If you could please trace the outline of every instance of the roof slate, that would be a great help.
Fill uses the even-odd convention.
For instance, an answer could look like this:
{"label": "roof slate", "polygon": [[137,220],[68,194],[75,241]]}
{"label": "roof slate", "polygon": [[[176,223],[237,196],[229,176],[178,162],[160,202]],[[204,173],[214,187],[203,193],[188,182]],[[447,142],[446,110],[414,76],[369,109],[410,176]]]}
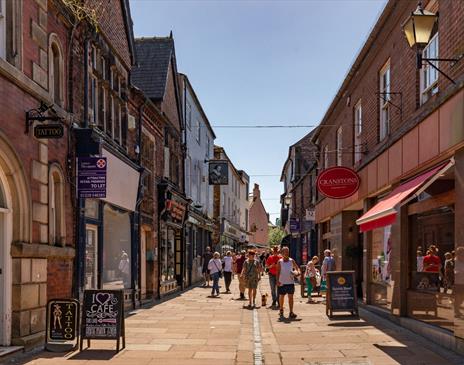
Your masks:
{"label": "roof slate", "polygon": [[141,38],[135,40],[136,61],[137,65],[132,69],[132,80],[133,84],[142,90],[146,96],[152,99],[163,99],[165,93],[167,77],[169,66],[173,52],[174,43],[172,38],[164,37],[155,37],[153,38]]}

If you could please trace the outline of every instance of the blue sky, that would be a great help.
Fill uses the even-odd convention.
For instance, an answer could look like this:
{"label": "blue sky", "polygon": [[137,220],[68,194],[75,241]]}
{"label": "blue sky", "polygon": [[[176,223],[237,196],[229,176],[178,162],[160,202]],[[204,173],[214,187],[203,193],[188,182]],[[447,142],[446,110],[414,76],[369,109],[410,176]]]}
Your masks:
{"label": "blue sky", "polygon": [[[315,125],[321,120],[355,57],[385,4],[384,0],[269,1],[197,1],[193,0],[175,1],[130,0],[135,36],[167,36],[172,29],[175,41],[178,70],[188,76],[212,125]],[[251,177],[252,182],[260,183],[263,201],[274,223],[280,209],[279,197],[282,192],[280,174],[290,146],[307,133],[310,129],[232,129],[214,128],[217,136],[216,144],[223,146],[237,168],[245,170]]]}

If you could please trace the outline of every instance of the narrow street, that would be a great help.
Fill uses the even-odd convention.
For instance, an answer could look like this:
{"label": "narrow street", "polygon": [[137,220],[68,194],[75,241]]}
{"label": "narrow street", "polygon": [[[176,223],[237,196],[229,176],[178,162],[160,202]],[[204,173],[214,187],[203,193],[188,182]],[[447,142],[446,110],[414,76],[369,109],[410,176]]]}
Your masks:
{"label": "narrow street", "polygon": [[[243,309],[244,301],[236,300],[238,296],[237,280],[233,280],[232,295],[221,294],[220,298],[208,298],[210,288],[196,287],[153,307],[134,311],[126,320],[126,349],[115,355],[115,342],[93,341],[91,349],[69,354],[42,352],[6,361],[2,364],[52,365],[65,364],[131,364],[142,365],[237,364],[295,365],[302,364],[327,365],[402,364],[427,365],[464,364],[463,360],[430,342],[362,310],[360,319],[340,317],[330,320],[325,316],[325,307],[322,303],[308,304],[300,296],[297,287],[295,312],[299,315],[297,320],[278,322],[278,310],[260,308],[253,310]],[[261,283],[261,293],[270,292],[266,276]]]}

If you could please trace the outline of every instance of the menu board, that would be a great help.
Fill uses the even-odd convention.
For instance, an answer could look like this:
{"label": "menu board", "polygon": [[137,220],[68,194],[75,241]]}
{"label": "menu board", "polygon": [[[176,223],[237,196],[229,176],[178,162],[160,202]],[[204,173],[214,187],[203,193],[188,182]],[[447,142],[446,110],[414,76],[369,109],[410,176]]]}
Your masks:
{"label": "menu board", "polygon": [[121,335],[124,342],[124,321],[123,294],[123,290],[84,290],[84,296],[81,338],[81,351],[82,349],[82,339],[112,339],[118,341],[118,352],[119,350],[119,342]]}
{"label": "menu board", "polygon": [[357,298],[355,275],[355,271],[335,271],[327,273],[327,287],[326,314],[332,317],[332,313],[336,311],[350,312],[354,315],[358,315]]}
{"label": "menu board", "polygon": [[58,340],[71,341],[75,339],[76,337],[78,321],[79,305],[77,301],[73,299],[53,299],[48,302],[47,311],[47,340]]}

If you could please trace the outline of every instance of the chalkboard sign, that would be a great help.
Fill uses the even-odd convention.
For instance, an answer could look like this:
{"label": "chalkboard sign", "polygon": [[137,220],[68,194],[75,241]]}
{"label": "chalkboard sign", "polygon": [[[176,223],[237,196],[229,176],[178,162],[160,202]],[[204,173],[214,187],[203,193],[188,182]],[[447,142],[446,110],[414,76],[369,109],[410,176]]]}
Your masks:
{"label": "chalkboard sign", "polygon": [[69,342],[75,341],[78,335],[79,313],[79,304],[77,300],[73,299],[51,299],[47,305],[47,315],[46,330],[47,336],[46,341],[47,343],[46,348],[52,351],[67,351],[75,346],[78,342],[69,346]]}
{"label": "chalkboard sign", "polygon": [[123,290],[85,290],[84,297],[82,321],[81,342],[80,347],[82,351],[83,339],[87,339],[89,348],[91,339],[117,340],[117,351],[119,351],[120,345],[120,338],[123,337],[123,347],[125,347],[124,313],[123,306]]}
{"label": "chalkboard sign", "polygon": [[357,299],[357,295],[355,277],[355,271],[333,271],[331,272],[327,272],[327,286],[326,309],[326,313],[330,318],[335,311],[343,312],[350,312],[354,315],[358,315]]}

